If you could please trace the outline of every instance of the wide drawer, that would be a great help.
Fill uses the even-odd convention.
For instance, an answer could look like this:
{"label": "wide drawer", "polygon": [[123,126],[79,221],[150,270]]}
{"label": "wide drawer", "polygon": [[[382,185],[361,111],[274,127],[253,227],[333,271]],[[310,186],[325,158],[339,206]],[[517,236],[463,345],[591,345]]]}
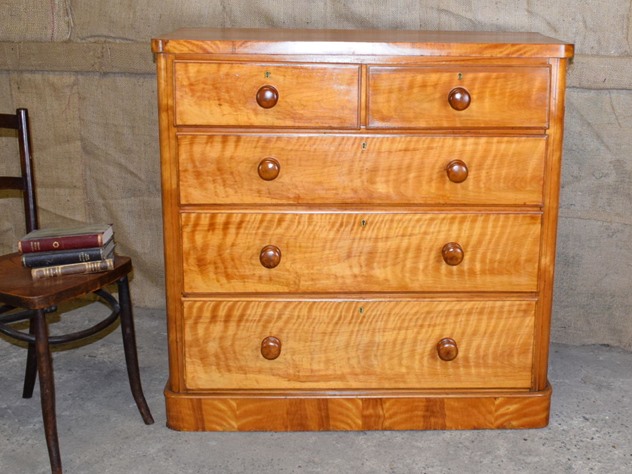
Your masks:
{"label": "wide drawer", "polygon": [[368,126],[372,128],[487,128],[524,127],[547,128],[549,119],[550,68],[546,66],[516,67],[474,67],[470,66],[410,67],[376,67],[369,67],[368,98]]}
{"label": "wide drawer", "polygon": [[425,302],[348,301],[340,302],[308,301],[190,301],[184,300],[184,373],[186,388],[194,390],[239,389],[319,389],[323,390],[445,388],[530,388],[535,303],[531,301]]}
{"label": "wide drawer", "polygon": [[394,137],[239,135],[186,135],[178,137],[178,148],[181,204],[349,203],[458,204],[541,205],[546,144],[546,137]]}
{"label": "wide drawer", "polygon": [[359,79],[359,67],[347,65],[297,65],[190,62],[175,62],[175,125],[283,127],[352,128],[358,127]]}
{"label": "wide drawer", "polygon": [[183,251],[184,292],[189,293],[226,292],[304,292],[419,291],[537,291],[537,281],[541,216],[535,213],[511,214],[471,213],[464,214],[413,213],[266,213],[185,212],[181,216]]}

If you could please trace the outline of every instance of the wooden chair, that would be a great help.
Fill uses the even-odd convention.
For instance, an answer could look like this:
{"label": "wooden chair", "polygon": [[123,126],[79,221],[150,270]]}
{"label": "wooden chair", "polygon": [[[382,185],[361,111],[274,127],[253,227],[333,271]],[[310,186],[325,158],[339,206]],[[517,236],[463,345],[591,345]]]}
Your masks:
{"label": "wooden chair", "polygon": [[[132,393],[143,420],[147,425],[154,422],[143,394],[140,380],[131,303],[127,276],[132,270],[131,258],[116,255],[113,270],[101,273],[74,275],[37,280],[31,278],[30,271],[22,266],[19,253],[0,256],[0,333],[28,344],[26,371],[23,390],[23,398],[31,398],[37,374],[39,378],[44,427],[52,473],[62,473],[58,440],[55,407],[55,393],[50,345],[71,342],[87,338],[106,328],[120,318],[127,370]],[[15,114],[0,114],[0,128],[17,130],[21,168],[21,177],[0,177],[0,189],[20,190],[23,197],[27,233],[38,228],[38,221],[30,146],[28,114],[26,109],[18,109]],[[95,293],[112,311],[106,318],[89,328],[69,334],[49,336],[47,314],[57,311],[57,305],[67,300],[89,294]],[[10,324],[29,319],[29,333],[19,330]],[[118,288],[118,301],[104,288],[115,283]]]}

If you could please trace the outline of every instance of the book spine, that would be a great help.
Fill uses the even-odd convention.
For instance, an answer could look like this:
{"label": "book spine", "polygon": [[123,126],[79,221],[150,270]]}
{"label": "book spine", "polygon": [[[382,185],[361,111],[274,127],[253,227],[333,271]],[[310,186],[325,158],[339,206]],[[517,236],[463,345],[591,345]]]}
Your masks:
{"label": "book spine", "polygon": [[32,278],[35,280],[46,278],[75,274],[95,273],[114,269],[114,263],[113,259],[107,259],[91,262],[86,262],[64,265],[60,265],[47,267],[33,268],[31,271]]}
{"label": "book spine", "polygon": [[82,249],[75,252],[71,251],[38,253],[27,253],[22,256],[22,261],[24,266],[29,268],[68,264],[94,261],[103,259],[107,257],[101,247],[94,248]]}
{"label": "book spine", "polygon": [[44,238],[29,240],[20,240],[18,243],[18,249],[20,253],[32,253],[75,249],[80,249],[94,247],[100,247],[103,245],[102,234],[86,234],[82,235]]}

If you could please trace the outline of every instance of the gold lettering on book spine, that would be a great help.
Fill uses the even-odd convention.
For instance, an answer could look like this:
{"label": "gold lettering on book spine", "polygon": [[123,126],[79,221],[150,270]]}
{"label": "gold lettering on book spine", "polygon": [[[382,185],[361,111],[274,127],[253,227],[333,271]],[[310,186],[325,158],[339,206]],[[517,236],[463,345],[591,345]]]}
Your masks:
{"label": "gold lettering on book spine", "polygon": [[42,278],[55,277],[74,274],[93,273],[110,270],[114,269],[114,263],[113,259],[107,259],[98,261],[88,262],[47,267],[33,268],[31,271],[32,278],[37,280]]}

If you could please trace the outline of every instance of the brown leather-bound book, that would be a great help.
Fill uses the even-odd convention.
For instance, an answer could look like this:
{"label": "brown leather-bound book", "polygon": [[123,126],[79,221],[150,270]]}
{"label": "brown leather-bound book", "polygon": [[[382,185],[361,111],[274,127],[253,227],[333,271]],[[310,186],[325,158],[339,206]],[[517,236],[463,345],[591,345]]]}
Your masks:
{"label": "brown leather-bound book", "polygon": [[74,274],[91,273],[95,273],[114,269],[113,268],[114,264],[113,258],[91,262],[85,262],[70,264],[36,268],[32,269],[31,272],[32,278],[35,280],[44,278],[61,276]]}
{"label": "brown leather-bound book", "polygon": [[39,229],[31,232],[22,238],[18,243],[18,250],[22,253],[31,253],[86,248],[101,247],[113,237],[113,227],[109,224],[90,224],[72,228],[57,228]]}

